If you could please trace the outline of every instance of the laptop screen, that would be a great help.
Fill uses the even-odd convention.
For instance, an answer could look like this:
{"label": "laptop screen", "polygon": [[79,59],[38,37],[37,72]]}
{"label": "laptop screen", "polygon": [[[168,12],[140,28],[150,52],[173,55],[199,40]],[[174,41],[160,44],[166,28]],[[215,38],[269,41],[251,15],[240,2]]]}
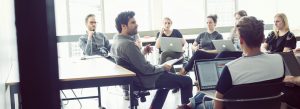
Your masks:
{"label": "laptop screen", "polygon": [[196,61],[195,68],[196,74],[200,87],[201,90],[215,89],[216,86],[223,69],[226,63],[227,63],[233,60],[233,58],[229,58],[231,59],[218,59],[206,60],[202,60]]}

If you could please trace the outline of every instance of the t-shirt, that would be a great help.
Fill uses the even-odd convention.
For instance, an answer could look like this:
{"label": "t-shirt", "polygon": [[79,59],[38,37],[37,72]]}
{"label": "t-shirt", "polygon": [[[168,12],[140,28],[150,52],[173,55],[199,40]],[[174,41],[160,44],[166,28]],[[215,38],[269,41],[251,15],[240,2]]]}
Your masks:
{"label": "t-shirt", "polygon": [[201,49],[208,50],[214,50],[215,48],[212,42],[212,40],[218,40],[223,39],[223,36],[216,31],[214,31],[214,32],[210,34],[211,33],[205,32],[204,32],[200,34],[199,35],[196,39],[195,42],[196,42],[203,48]]}
{"label": "t-shirt", "polygon": [[294,34],[289,31],[284,35],[280,37],[277,37],[277,39],[273,30],[268,36],[265,42],[269,45],[268,46],[267,50],[271,51],[272,52],[283,52],[284,47],[288,47],[292,49],[295,49],[296,47],[296,39]]}
{"label": "t-shirt", "polygon": [[[179,38],[183,38],[183,37],[179,30],[175,29],[174,28],[170,36],[167,36],[167,35],[163,33],[162,36],[162,37],[166,37]],[[160,32],[158,32],[156,38],[156,40],[159,36]],[[162,52],[160,48],[159,49],[159,53],[161,53]]]}
{"label": "t-shirt", "polygon": [[[162,36],[163,37],[168,37],[179,38],[183,38],[183,37],[179,30],[175,29],[174,28],[170,36],[167,36],[167,35],[163,33]],[[156,38],[158,38],[160,33],[161,32],[158,32]]]}
{"label": "t-shirt", "polygon": [[224,94],[233,87],[236,86],[246,84],[258,84],[269,83],[280,82],[283,80],[284,74],[284,67],[283,60],[281,56],[277,54],[266,54],[262,53],[262,54],[254,56],[246,57],[247,56],[241,57],[239,58],[226,64],[226,65],[223,70],[217,85],[216,89],[219,93]]}

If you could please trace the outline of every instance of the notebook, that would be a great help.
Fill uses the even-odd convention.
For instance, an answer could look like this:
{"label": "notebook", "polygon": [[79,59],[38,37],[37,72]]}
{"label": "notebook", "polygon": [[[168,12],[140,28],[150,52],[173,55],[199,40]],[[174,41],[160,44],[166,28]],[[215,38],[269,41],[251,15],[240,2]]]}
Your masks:
{"label": "notebook", "polygon": [[198,81],[199,86],[201,91],[208,90],[215,90],[216,86],[223,69],[227,63],[237,58],[224,58],[222,59],[214,59],[196,60],[195,63],[195,71],[196,77]]}
{"label": "notebook", "polygon": [[232,41],[230,40],[212,40],[212,42],[217,51],[237,51],[237,50]]}
{"label": "notebook", "polygon": [[163,51],[170,51],[179,52],[183,52],[182,47],[183,43],[182,42],[182,38],[177,38],[165,37],[161,37],[160,39],[161,43],[160,41],[161,49]]}

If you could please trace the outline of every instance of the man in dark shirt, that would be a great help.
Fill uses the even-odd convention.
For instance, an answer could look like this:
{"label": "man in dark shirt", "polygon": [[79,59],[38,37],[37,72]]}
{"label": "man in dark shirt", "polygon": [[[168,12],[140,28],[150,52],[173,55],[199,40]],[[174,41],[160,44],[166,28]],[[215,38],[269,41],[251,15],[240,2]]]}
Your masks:
{"label": "man in dark shirt", "polygon": [[133,66],[133,67],[138,70],[134,73],[141,76],[137,76],[136,79],[141,81],[135,81],[135,84],[140,84],[146,88],[153,88],[158,89],[154,98],[151,105],[150,109],[161,109],[167,96],[168,92],[170,88],[181,88],[181,104],[185,104],[189,102],[188,100],[192,95],[192,81],[190,77],[186,76],[182,76],[170,73],[169,71],[172,65],[160,65],[156,66],[152,65],[146,60],[144,56],[136,45],[131,36],[137,34],[137,28],[138,26],[134,17],[135,13],[131,11],[126,11],[128,12],[123,12],[118,15],[116,19],[116,27],[119,33],[115,38],[111,50],[112,55],[116,62],[125,61]]}

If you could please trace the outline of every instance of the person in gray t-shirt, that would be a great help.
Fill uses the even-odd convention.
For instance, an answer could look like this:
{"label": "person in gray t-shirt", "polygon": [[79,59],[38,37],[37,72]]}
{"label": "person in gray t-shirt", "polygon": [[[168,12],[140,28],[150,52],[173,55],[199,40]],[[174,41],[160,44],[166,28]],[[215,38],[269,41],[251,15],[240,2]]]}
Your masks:
{"label": "person in gray t-shirt", "polygon": [[191,58],[185,66],[180,70],[179,74],[181,75],[185,75],[188,71],[192,69],[195,60],[204,59],[211,59],[216,57],[217,56],[217,52],[215,49],[214,45],[212,44],[212,40],[222,40],[223,38],[224,37],[215,30],[217,22],[217,15],[210,15],[208,16],[207,17],[207,32],[204,32],[200,34],[199,35],[196,39],[193,44],[192,49],[194,52],[193,56]]}
{"label": "person in gray t-shirt", "polygon": [[79,45],[82,50],[84,55],[89,55],[87,56],[94,55],[98,55],[107,56],[110,49],[110,45],[108,40],[104,34],[99,32],[95,32],[96,28],[96,23],[95,15],[93,14],[89,14],[86,18],[85,20],[86,26],[87,27],[86,34],[80,37],[79,40]]}

